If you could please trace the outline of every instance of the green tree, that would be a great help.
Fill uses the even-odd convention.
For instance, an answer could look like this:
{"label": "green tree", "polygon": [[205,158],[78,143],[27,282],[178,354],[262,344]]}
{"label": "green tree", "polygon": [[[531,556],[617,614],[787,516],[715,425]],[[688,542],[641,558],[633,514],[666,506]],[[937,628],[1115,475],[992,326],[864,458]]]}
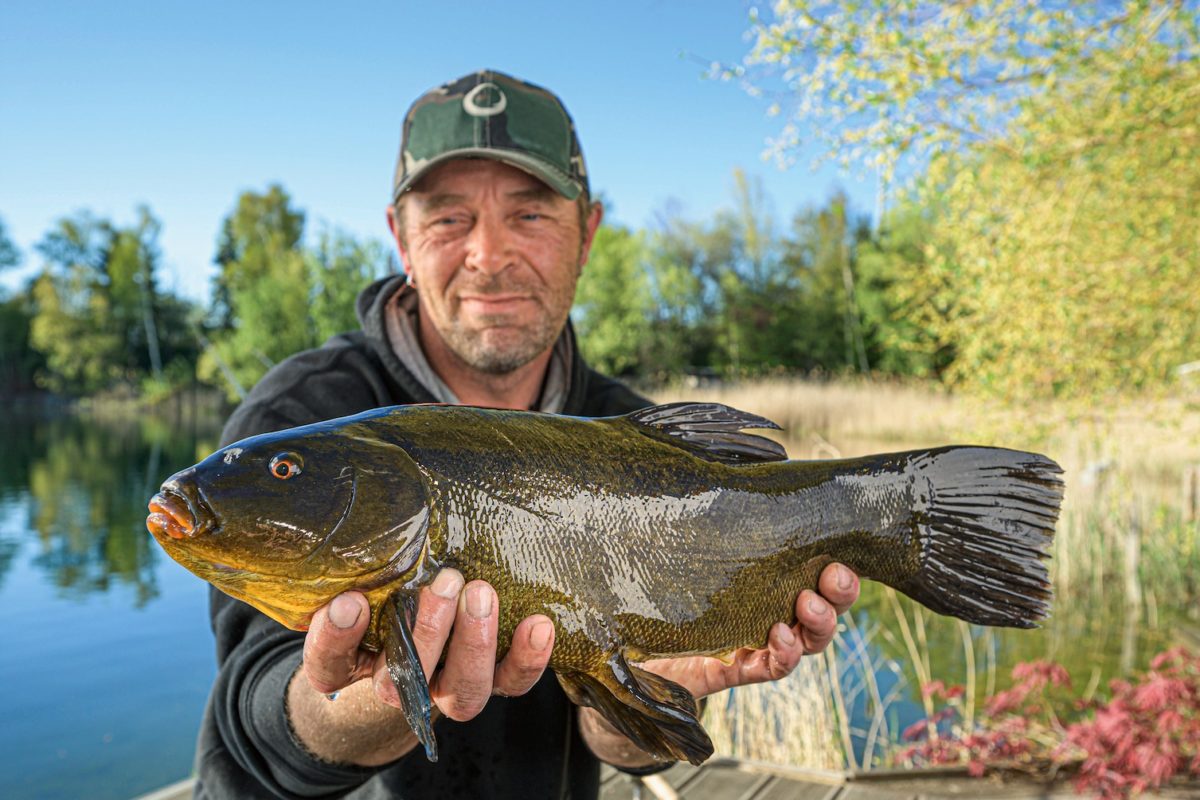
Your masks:
{"label": "green tree", "polygon": [[30,331],[30,343],[45,357],[46,369],[40,378],[41,384],[53,391],[75,394],[93,393],[108,387],[120,376],[125,354],[122,340],[115,325],[105,271],[113,236],[112,224],[83,212],[61,219],[36,247],[47,262],[31,288],[35,309]]}
{"label": "green tree", "polygon": [[648,252],[644,235],[622,226],[605,224],[597,231],[588,260],[577,287],[573,317],[583,355],[592,366],[611,374],[633,374],[653,371],[652,354],[654,302],[650,292],[648,269]]}
{"label": "green tree", "polygon": [[389,248],[381,242],[373,239],[361,242],[346,232],[325,228],[320,234],[315,247],[305,253],[311,287],[311,310],[316,342],[323,342],[334,335],[359,328],[355,305],[357,294],[372,281],[394,271]]}
{"label": "green tree", "polygon": [[[23,290],[10,295],[0,288],[0,395],[13,394],[33,388],[34,374],[43,365],[40,356],[30,347],[30,329],[33,316],[32,299],[28,290]],[[20,251],[8,236],[4,220],[0,217],[0,272],[18,265],[21,260]]]}
{"label": "green tree", "polygon": [[127,345],[125,368],[132,374],[149,372],[156,377],[161,376],[163,366],[155,311],[158,301],[156,274],[160,253],[157,242],[162,226],[145,205],[137,208],[138,220],[133,227],[113,230],[106,260],[107,288],[113,310],[112,323]]}
{"label": "green tree", "polygon": [[808,369],[818,368],[834,372],[849,370],[868,371],[871,366],[868,351],[870,344],[862,318],[861,298],[867,289],[857,279],[857,247],[867,234],[866,220],[852,217],[846,196],[839,192],[832,196],[824,207],[806,209],[795,216],[791,235],[785,243],[784,261],[789,273],[801,285],[792,312],[791,326],[796,342],[796,365]]}
{"label": "green tree", "polygon": [[0,272],[18,265],[21,260],[21,255],[19,250],[9,237],[7,231],[6,225],[2,217],[0,217]]}
{"label": "green tree", "polygon": [[925,205],[908,200],[891,209],[881,222],[878,232],[858,243],[858,295],[873,369],[889,374],[940,377],[954,359],[954,344],[944,338],[945,323],[952,313],[957,293],[956,283],[946,279],[946,265],[953,263],[951,255],[937,250],[947,246],[937,235],[937,201],[929,199]]}
{"label": "green tree", "polygon": [[174,380],[189,379],[197,348],[190,332],[163,330],[162,320],[172,323],[190,313],[188,304],[156,288],[160,254],[157,242],[161,226],[148,207],[141,206],[135,224],[123,228],[84,212],[59,220],[36,247],[45,260],[43,269],[30,290],[33,304],[29,343],[46,359],[40,382],[50,390],[83,395],[110,388],[119,383],[136,388],[148,376],[161,383],[166,363]]}
{"label": "green tree", "polygon": [[1016,398],[1050,395],[1087,399],[1111,390],[1143,390],[1169,385],[1176,367],[1200,355],[1200,245],[1194,232],[1200,228],[1200,163],[1193,157],[1200,147],[1200,103],[1195,102],[1200,65],[1164,54],[1156,66],[1143,59],[1137,72],[1119,73],[1059,86],[1024,112],[1006,148],[995,148],[952,163],[948,158],[934,163],[930,183],[942,187],[947,204],[939,234],[952,258],[943,257],[928,282],[951,281],[958,296],[937,331],[941,338],[955,343],[958,354],[949,378],[961,384]]}
{"label": "green tree", "polygon": [[746,68],[733,71],[762,92],[780,72],[787,95],[788,127],[775,145],[779,155],[794,155],[803,129],[823,133],[828,154],[890,175],[906,154],[920,172],[921,201],[935,207],[936,226],[920,261],[890,259],[910,277],[871,276],[889,286],[893,310],[927,302],[908,332],[893,328],[942,369],[939,359],[955,356],[943,375],[960,385],[1013,398],[1052,395],[1087,398],[1103,392],[1164,386],[1179,363],[1195,360],[1198,344],[1196,210],[1200,205],[1195,161],[1200,11],[1195,4],[1154,0],[1122,3],[1038,4],[1001,0],[970,4],[817,1],[804,3],[781,2],[754,23],[755,43]]}
{"label": "green tree", "polygon": [[256,382],[274,363],[313,344],[316,336],[310,312],[311,283],[308,263],[301,247],[305,214],[293,208],[289,194],[276,184],[263,193],[244,192],[223,224],[216,260],[220,270],[214,282],[213,317],[217,326],[200,364],[201,377],[215,384],[225,386],[229,396],[235,400],[240,389]]}

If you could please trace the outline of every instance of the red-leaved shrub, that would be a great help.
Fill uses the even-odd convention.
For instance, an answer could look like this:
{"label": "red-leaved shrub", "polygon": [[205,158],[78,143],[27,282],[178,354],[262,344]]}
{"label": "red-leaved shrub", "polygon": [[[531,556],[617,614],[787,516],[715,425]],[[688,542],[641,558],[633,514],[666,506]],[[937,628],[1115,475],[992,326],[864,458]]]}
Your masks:
{"label": "red-leaved shrub", "polygon": [[925,695],[945,702],[934,716],[906,728],[901,738],[914,743],[897,753],[899,763],[914,765],[966,764],[971,775],[983,775],[987,766],[1045,774],[1066,767],[1076,767],[1075,789],[1109,798],[1123,798],[1160,787],[1174,776],[1200,777],[1200,659],[1179,647],[1160,654],[1152,661],[1151,668],[1134,682],[1119,680],[1110,682],[1110,700],[1082,703],[1071,695],[1072,684],[1064,667],[1049,661],[1022,663],[1013,668],[1013,686],[987,699],[981,717],[970,731],[961,724],[962,687],[946,687],[938,680],[922,688]]}

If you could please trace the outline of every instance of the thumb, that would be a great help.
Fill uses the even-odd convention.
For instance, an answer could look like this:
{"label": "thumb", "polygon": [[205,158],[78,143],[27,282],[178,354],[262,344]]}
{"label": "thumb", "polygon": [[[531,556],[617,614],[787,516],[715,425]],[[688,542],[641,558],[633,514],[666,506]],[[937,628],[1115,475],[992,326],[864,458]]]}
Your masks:
{"label": "thumb", "polygon": [[319,692],[326,694],[339,690],[369,673],[370,660],[360,668],[359,648],[369,622],[370,609],[365,597],[357,592],[347,592],[337,596],[329,603],[314,614],[304,644],[303,667],[310,684]]}

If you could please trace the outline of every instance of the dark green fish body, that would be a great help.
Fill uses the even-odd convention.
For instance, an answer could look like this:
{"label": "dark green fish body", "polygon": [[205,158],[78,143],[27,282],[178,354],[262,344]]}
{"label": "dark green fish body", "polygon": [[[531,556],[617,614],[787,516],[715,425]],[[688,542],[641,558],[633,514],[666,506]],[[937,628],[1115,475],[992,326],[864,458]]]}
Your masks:
{"label": "dark green fish body", "polygon": [[243,440],[169,480],[152,502],[148,526],[172,556],[204,578],[293,628],[304,628],[314,611],[347,588],[366,592],[373,611],[367,647],[384,649],[411,723],[433,755],[427,691],[407,628],[417,591],[446,565],[493,584],[500,601],[500,647],[506,650],[515,624],[532,613],[547,614],[557,627],[551,665],[572,700],[596,708],[645,748],[662,756],[700,761],[712,752],[687,691],[629,664],[660,656],[724,655],[741,647],[762,647],[772,623],[792,620],[794,600],[832,560],[899,589],[935,610],[983,624],[1029,627],[1046,614],[1049,593],[1043,561],[1062,495],[1057,466],[1042,456],[992,448],[946,448],[838,461],[792,462],[778,445],[741,429],[774,426],[761,418],[712,404],[676,404],[599,420],[453,406],[402,406]]}

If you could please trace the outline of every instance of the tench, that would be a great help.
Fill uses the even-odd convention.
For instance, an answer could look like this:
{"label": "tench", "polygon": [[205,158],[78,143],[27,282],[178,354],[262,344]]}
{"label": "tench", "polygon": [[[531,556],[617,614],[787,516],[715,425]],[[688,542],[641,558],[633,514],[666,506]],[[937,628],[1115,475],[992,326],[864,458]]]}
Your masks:
{"label": "tench", "polygon": [[197,575],[292,629],[305,630],[314,612],[342,591],[358,590],[370,600],[371,619],[364,647],[384,651],[408,721],[432,761],[436,759],[429,692],[410,631],[418,592],[444,566],[492,584],[499,598],[499,652],[504,655],[517,622],[536,612],[553,619],[556,637],[550,665],[571,701],[595,708],[642,748],[662,758],[703,762],[713,751],[687,690],[635,666],[646,659],[699,654],[721,656],[743,647],[762,648],[774,622],[793,620],[798,592],[815,587],[822,567],[839,560],[862,577],[884,582],[936,611],[984,625],[1031,627],[1048,613],[1047,554],[1062,495],[1061,469],[1045,456],[996,448],[954,447],[831,461],[789,461],[781,445],[744,429],[779,427],[764,418],[716,404],[676,403],[600,419],[456,406],[400,406],[247,438],[170,477],[149,503],[148,529],[171,556]]}

